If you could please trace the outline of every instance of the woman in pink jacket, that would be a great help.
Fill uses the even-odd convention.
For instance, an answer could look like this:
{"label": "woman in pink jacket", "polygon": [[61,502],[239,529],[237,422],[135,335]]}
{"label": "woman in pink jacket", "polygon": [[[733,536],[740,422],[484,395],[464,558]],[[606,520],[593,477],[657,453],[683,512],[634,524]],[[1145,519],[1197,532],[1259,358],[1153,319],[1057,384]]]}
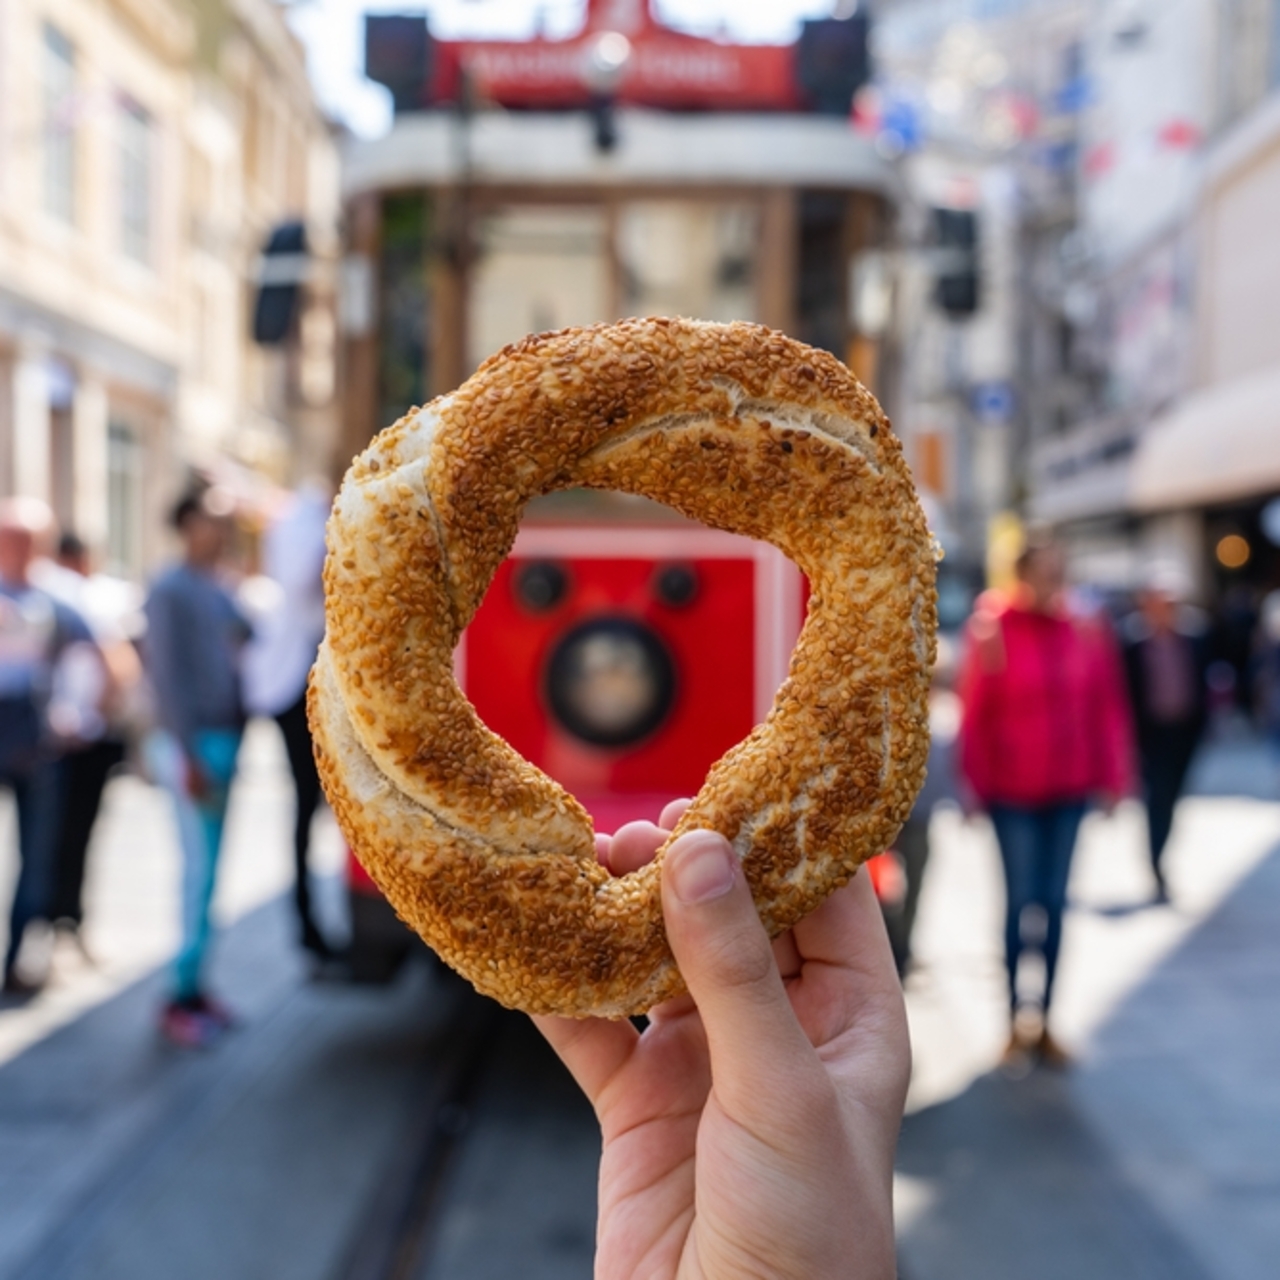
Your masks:
{"label": "woman in pink jacket", "polygon": [[[989,813],[997,835],[1007,886],[1005,950],[1011,1005],[1011,1035],[1005,1061],[1015,1062],[1034,1052],[1048,1065],[1065,1066],[1067,1057],[1049,1033],[1047,1017],[1057,965],[1070,864],[1080,823],[1091,799],[1108,811],[1131,787],[1132,733],[1122,674],[1112,637],[1105,621],[1071,616],[1063,602],[1064,560],[1060,548],[1048,540],[1032,540],[1018,559],[1016,588],[1006,595],[982,596],[968,625],[968,645],[960,687],[963,709],[960,742],[960,768],[979,806]],[[1023,931],[1025,908],[1035,905],[1045,916],[1042,950],[1045,973],[1038,1034],[1031,1038],[1020,1028],[1017,965],[1025,946]]]}

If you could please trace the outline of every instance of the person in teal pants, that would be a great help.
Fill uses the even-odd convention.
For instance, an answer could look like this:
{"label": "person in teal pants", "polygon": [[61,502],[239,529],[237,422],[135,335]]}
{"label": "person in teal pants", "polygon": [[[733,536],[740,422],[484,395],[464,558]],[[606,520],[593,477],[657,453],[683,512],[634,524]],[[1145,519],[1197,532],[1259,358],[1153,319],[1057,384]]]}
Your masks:
{"label": "person in teal pants", "polygon": [[148,625],[145,658],[155,695],[159,725],[147,742],[147,757],[152,776],[172,797],[183,859],[181,920],[182,938],[175,962],[172,994],[161,1015],[161,1031],[176,1044],[195,1048],[209,1043],[232,1023],[230,1013],[206,991],[205,970],[211,935],[210,911],[228,801],[245,717],[240,688],[239,655],[249,635],[248,625],[219,574],[232,526],[215,490],[186,495],[176,506],[171,519],[183,542],[183,558],[154,581],[146,605]]}

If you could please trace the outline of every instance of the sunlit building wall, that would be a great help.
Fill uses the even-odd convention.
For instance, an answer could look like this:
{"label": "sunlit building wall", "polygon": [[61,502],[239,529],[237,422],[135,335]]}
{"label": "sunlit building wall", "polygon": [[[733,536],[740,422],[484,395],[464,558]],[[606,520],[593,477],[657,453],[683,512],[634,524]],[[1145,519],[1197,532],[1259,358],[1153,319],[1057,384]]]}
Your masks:
{"label": "sunlit building wall", "polygon": [[[256,469],[283,481],[309,461],[313,469],[327,468],[334,399],[332,290],[323,265],[333,246],[337,201],[334,143],[312,100],[301,51],[268,0],[189,4],[176,0],[56,0],[9,0],[0,11],[0,493],[27,493],[50,500],[61,523],[85,536],[114,571],[139,576],[160,553],[162,513],[193,467],[248,476]],[[250,341],[248,324],[258,252],[271,226],[286,217],[306,220],[316,253],[295,338],[279,349],[263,350]]]}
{"label": "sunlit building wall", "polygon": [[[934,499],[951,564],[981,575],[987,534],[1000,513],[1019,508],[1025,499],[1025,445],[1042,423],[1068,413],[1079,384],[1064,362],[1063,250],[1078,222],[1078,146],[1083,46],[1094,5],[1087,0],[900,0],[881,7],[876,37],[876,73],[884,101],[901,103],[918,124],[919,135],[900,160],[915,213],[904,222],[898,282],[904,349],[900,426],[917,480]],[[936,305],[936,283],[940,267],[928,212],[937,207],[972,209],[978,220],[978,306],[971,316],[949,316]]]}

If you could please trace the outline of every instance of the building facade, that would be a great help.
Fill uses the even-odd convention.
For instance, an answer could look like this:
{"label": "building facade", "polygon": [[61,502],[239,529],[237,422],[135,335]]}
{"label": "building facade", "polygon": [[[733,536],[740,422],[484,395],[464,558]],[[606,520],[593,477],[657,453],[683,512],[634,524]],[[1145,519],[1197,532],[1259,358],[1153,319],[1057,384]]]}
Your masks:
{"label": "building facade", "polygon": [[1157,6],[1099,0],[1091,15],[1086,61],[1089,84],[1079,174],[1082,194],[1073,281],[1085,323],[1077,341],[1086,361],[1074,410],[1034,432],[1028,459],[1028,510],[1062,527],[1083,575],[1120,589],[1135,586],[1155,562],[1176,561],[1195,578],[1200,596],[1210,603],[1279,585],[1275,543],[1263,514],[1280,488],[1280,355],[1275,298],[1280,279],[1273,234],[1280,205],[1280,4],[1273,0],[1182,0]]}
{"label": "building facade", "polygon": [[[1279,585],[1273,530],[1279,530],[1280,387],[1268,381],[1280,363],[1274,228],[1280,209],[1276,101],[1280,83],[1280,1],[1256,0],[901,0],[881,5],[876,62],[883,130],[907,114],[902,163],[920,223],[904,236],[901,315],[908,334],[901,424],[919,481],[936,495],[961,555],[979,554],[992,517],[1003,511],[1060,529],[1079,580],[1129,590],[1157,563],[1178,562],[1192,575],[1206,604]],[[921,210],[967,204],[980,222],[978,306],[969,316],[949,316],[936,305],[937,266]]]}
{"label": "building facade", "polygon": [[[268,0],[189,3],[184,0],[8,0],[0,9],[0,491],[48,499],[63,526],[81,533],[114,572],[138,578],[160,554],[163,511],[195,468],[209,475],[262,473],[283,482],[304,466],[328,470],[335,415],[333,274],[323,264],[336,253],[337,169],[335,143],[313,102],[301,50]],[[261,248],[272,227],[287,219],[305,224],[314,251],[299,315],[286,341],[269,348],[252,342],[250,323]]]}
{"label": "building facade", "polygon": [[[976,585],[984,573],[989,531],[1025,502],[1026,445],[1042,422],[1070,412],[1079,384],[1063,361],[1065,244],[1077,222],[1082,52],[1091,9],[1090,0],[902,0],[881,6],[876,45],[878,141],[902,148],[899,164],[912,199],[897,270],[904,341],[900,428],[919,485],[932,499],[949,563]],[[976,241],[975,288],[967,308],[940,306],[950,246],[939,242],[939,210],[944,218],[956,210],[972,215]],[[952,620],[962,617],[968,598],[959,592],[953,607],[943,600]]]}

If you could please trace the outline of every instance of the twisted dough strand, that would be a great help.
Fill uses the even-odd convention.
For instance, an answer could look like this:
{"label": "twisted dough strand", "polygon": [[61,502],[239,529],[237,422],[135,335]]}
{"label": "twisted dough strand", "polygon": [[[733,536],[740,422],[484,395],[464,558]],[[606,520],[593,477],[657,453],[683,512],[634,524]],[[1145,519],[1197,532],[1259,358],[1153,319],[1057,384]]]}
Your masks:
{"label": "twisted dough strand", "polygon": [[462,387],[385,430],[352,465],[334,506],[326,567],[327,633],[313,676],[309,705],[322,779],[347,840],[397,910],[447,962],[500,1002],[532,1012],[616,1016],[639,1013],[682,989],[663,934],[658,887],[660,860],[632,875],[614,879],[595,862],[590,818],[575,800],[483,725],[453,679],[452,651],[514,539],[523,506],[535,495],[574,485],[641,493],[715,527],[768,540],[788,554],[811,579],[810,613],[767,721],[718,761],[676,832],[714,826],[733,842],[771,934],[785,930],[894,838],[921,784],[927,747],[927,690],[934,643],[934,550],[895,436],[874,400],[836,359],[760,326],[649,319],[529,337],[491,358]]}

